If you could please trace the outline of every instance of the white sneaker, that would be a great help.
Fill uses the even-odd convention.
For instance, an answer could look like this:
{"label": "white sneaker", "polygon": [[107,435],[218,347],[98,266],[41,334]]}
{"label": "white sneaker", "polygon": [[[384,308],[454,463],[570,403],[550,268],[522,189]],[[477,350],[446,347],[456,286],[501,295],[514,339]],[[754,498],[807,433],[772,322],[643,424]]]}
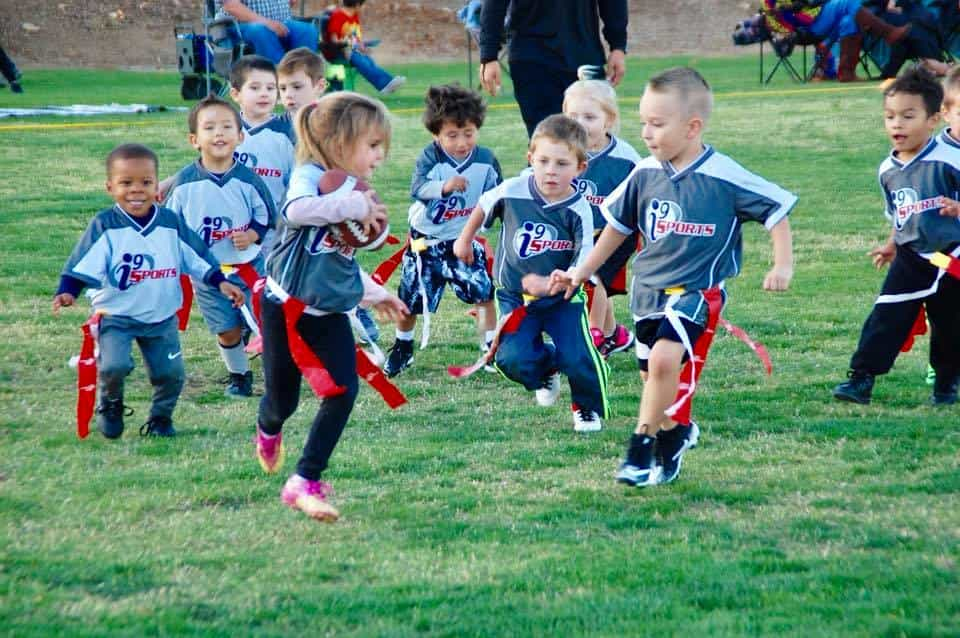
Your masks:
{"label": "white sneaker", "polygon": [[688,449],[696,448],[699,440],[700,433],[700,429],[698,425],[695,421],[691,420],[690,423],[690,432],[688,436],[688,442],[689,440]]}
{"label": "white sneaker", "polygon": [[596,412],[583,409],[574,404],[572,407],[573,414],[574,428],[574,432],[599,432],[602,428],[602,420]]}
{"label": "white sneaker", "polygon": [[554,405],[558,396],[560,389],[560,384],[561,376],[559,372],[554,372],[544,380],[543,386],[535,391],[535,395],[537,404],[544,407],[548,407]]}
{"label": "white sneaker", "polygon": [[396,76],[383,88],[379,92],[383,95],[387,95],[391,94],[401,87],[406,82],[406,78],[403,76]]}

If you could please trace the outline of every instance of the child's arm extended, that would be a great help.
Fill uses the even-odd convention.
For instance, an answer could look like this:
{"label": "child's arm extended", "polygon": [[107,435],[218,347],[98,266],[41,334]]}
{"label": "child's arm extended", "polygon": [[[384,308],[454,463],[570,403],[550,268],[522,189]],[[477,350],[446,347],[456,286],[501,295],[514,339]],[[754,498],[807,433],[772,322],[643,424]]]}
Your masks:
{"label": "child's arm extended", "polygon": [[365,272],[361,270],[361,277],[364,289],[363,297],[360,306],[365,307],[373,307],[381,318],[395,322],[409,315],[409,309],[398,297],[390,293],[381,285],[376,282]]}
{"label": "child's arm extended", "polygon": [[770,291],[786,291],[793,276],[793,261],[792,236],[788,220],[785,216],[771,228],[770,232],[773,248],[774,266],[766,275],[763,282],[763,289]]}
{"label": "child's arm extended", "polygon": [[479,204],[474,209],[467,221],[461,233],[453,245],[453,250],[455,255],[459,260],[468,265],[472,264],[474,260],[474,255],[472,243],[476,234],[486,219],[486,214]]}
{"label": "child's arm extended", "polygon": [[556,270],[551,275],[551,294],[555,294],[565,288],[566,292],[566,298],[570,297],[583,282],[590,278],[597,269],[606,261],[628,236],[615,229],[612,224],[608,224],[602,231],[593,248],[582,263],[567,270]]}

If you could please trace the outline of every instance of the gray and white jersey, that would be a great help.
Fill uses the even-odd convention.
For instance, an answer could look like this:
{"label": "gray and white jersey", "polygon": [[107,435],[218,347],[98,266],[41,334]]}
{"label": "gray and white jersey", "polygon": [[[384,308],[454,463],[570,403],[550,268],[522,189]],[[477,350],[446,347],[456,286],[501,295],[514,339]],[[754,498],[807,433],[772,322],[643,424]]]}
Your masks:
{"label": "gray and white jersey", "polygon": [[[330,313],[347,311],[357,306],[363,295],[363,286],[358,265],[354,258],[355,249],[335,240],[326,226],[298,225],[286,218],[285,208],[289,203],[303,197],[319,197],[318,185],[325,170],[317,164],[303,164],[295,169],[291,178],[291,185],[282,215],[280,237],[267,260],[267,273],[283,290],[316,310]],[[335,193],[323,197],[336,197]]]}
{"label": "gray and white jersey", "polygon": [[601,204],[601,212],[616,230],[628,235],[638,230],[645,240],[632,265],[631,304],[634,315],[645,316],[651,312],[648,301],[665,289],[681,287],[691,291],[712,288],[739,273],[742,253],[741,225],[748,221],[760,222],[770,229],[790,213],[797,201],[797,196],[743,168],[733,160],[707,146],[698,158],[683,170],[677,171],[671,164],[648,157],[641,161],[626,180]]}
{"label": "gray and white jersey", "polygon": [[897,245],[907,247],[919,254],[926,255],[943,250],[960,242],[960,218],[939,215],[943,196],[956,200],[960,198],[960,144],[945,130],[938,136],[930,140],[917,156],[904,164],[893,153],[881,163],[878,173],[879,180],[885,203],[885,214],[894,226],[894,240]]}
{"label": "gray and white jersey", "polygon": [[536,187],[533,175],[522,175],[504,181],[501,185],[481,196],[479,205],[485,213],[484,227],[490,227],[496,218],[501,218],[501,230],[494,263],[494,281],[497,286],[518,294],[522,293],[522,277],[531,273],[548,276],[556,269],[566,269],[583,261],[593,246],[593,219],[590,204],[576,191],[566,199],[553,203],[545,201]]}
{"label": "gray and white jersey", "polygon": [[[282,116],[275,116],[258,126],[251,126],[244,121],[243,125],[244,139],[234,152],[234,158],[240,163],[246,166],[262,179],[271,192],[277,212],[285,200],[290,178],[294,168],[294,155],[296,142],[290,120]],[[277,218],[271,218],[271,227],[275,224]]]}
{"label": "gray and white jersey", "polygon": [[[458,162],[435,142],[424,148],[417,160],[411,186],[411,197],[415,200],[408,210],[408,221],[411,228],[428,237],[443,240],[455,240],[460,233],[482,194],[503,182],[498,162],[491,151],[482,147],[475,147],[467,158]],[[467,179],[468,185],[465,191],[442,195],[442,186],[449,178],[460,175]]]}
{"label": "gray and white jersey", "polygon": [[166,208],[156,207],[154,216],[143,228],[117,205],[97,213],[74,248],[61,273],[79,280],[95,291],[92,298],[93,309],[118,317],[126,317],[145,323],[156,323],[169,319],[180,307],[183,301],[179,274],[186,273],[194,278],[209,283],[212,276],[219,271],[220,265],[207,247],[189,227],[181,216]]}
{"label": "gray and white jersey", "polygon": [[252,261],[260,252],[260,245],[255,243],[243,250],[239,250],[233,245],[232,234],[250,229],[257,231],[262,241],[270,220],[276,217],[276,210],[271,195],[263,181],[248,168],[236,162],[221,178],[209,172],[198,160],[182,169],[176,174],[168,192],[164,205],[182,216],[190,228],[196,232],[222,264],[240,264]]}

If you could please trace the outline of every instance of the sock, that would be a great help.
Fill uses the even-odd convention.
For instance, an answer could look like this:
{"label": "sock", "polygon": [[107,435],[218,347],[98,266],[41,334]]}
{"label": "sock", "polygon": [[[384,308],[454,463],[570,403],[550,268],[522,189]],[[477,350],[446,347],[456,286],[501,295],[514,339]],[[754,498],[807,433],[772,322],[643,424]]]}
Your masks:
{"label": "sock", "polygon": [[219,344],[220,353],[228,371],[235,374],[245,374],[249,369],[247,356],[244,352],[242,341],[232,346],[226,346]]}
{"label": "sock", "polygon": [[655,439],[645,434],[637,434],[635,433],[631,435],[627,456],[628,460],[633,464],[638,464],[645,456],[650,455]]}
{"label": "sock", "polygon": [[412,341],[414,338],[414,330],[404,331],[399,330],[401,329],[396,329],[395,333],[396,335],[396,339],[402,341]]}
{"label": "sock", "polygon": [[492,342],[496,334],[496,330],[486,330],[484,333],[484,340],[485,344],[489,346]]}

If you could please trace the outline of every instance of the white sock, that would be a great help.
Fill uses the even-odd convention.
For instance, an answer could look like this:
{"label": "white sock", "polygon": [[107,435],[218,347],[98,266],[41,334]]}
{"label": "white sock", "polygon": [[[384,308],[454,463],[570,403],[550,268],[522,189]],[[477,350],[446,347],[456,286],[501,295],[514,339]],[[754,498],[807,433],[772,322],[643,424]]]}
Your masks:
{"label": "white sock", "polygon": [[484,333],[484,340],[485,344],[490,345],[492,342],[496,334],[496,330],[486,330]]}
{"label": "white sock", "polygon": [[414,338],[414,330],[402,331],[397,328],[395,332],[397,340],[408,341],[412,341]]}
{"label": "white sock", "polygon": [[229,372],[237,374],[244,374],[249,370],[248,359],[243,347],[243,342],[241,341],[235,345],[229,347],[219,344],[220,354]]}

